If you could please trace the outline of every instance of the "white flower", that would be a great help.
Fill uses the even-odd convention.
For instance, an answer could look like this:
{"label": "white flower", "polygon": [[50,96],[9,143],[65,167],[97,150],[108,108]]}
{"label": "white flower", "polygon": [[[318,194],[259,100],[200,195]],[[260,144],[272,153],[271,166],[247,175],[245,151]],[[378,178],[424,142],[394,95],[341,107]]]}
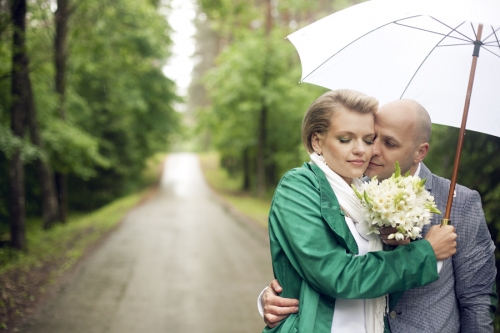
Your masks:
{"label": "white flower", "polygon": [[397,232],[388,236],[389,239],[403,240],[409,237],[412,239],[421,238],[421,233],[423,226],[430,223],[432,213],[442,214],[437,208],[433,197],[429,192],[425,190],[425,179],[421,179],[417,176],[401,175],[401,170],[397,161],[395,167],[395,172],[391,177],[380,182],[374,177],[368,182],[362,184],[359,189],[352,186],[358,198],[360,199],[365,219],[364,223],[368,223],[368,226],[371,233],[380,234],[380,229],[390,226],[396,228]]}

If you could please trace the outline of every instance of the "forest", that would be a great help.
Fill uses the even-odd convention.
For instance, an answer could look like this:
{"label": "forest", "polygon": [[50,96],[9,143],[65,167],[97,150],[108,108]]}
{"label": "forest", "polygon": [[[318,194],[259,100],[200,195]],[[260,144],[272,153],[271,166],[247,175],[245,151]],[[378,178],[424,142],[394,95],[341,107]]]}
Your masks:
{"label": "forest", "polygon": [[[300,128],[303,115],[309,104],[326,89],[299,82],[301,70],[299,58],[291,43],[284,39],[291,32],[331,13],[361,1],[341,0],[299,1],[295,0],[197,0],[195,65],[188,96],[178,96],[174,82],[161,71],[171,55],[171,29],[165,16],[169,8],[169,0],[87,0],[0,0],[0,246],[29,252],[25,231],[26,220],[35,220],[44,231],[65,222],[70,214],[90,212],[114,200],[141,188],[140,174],[148,158],[159,152],[167,152],[175,142],[193,140],[198,152],[217,150],[222,166],[233,177],[241,180],[241,193],[270,198],[281,176],[290,168],[301,165],[307,157],[300,138]],[[500,154],[500,138],[467,131],[457,182],[480,192],[488,226],[495,244],[500,240]],[[431,148],[425,163],[435,174],[450,178],[458,135],[458,129],[433,124]],[[186,102],[187,111],[178,113],[174,106]],[[496,252],[497,265],[500,269],[500,252]]]}

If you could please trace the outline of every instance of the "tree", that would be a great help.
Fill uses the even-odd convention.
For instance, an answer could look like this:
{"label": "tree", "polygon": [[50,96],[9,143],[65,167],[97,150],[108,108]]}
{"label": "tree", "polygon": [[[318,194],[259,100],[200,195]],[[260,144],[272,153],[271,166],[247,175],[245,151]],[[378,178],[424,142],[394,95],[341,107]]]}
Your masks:
{"label": "tree", "polygon": [[[68,193],[69,209],[93,209],[138,188],[141,184],[141,172],[147,158],[157,151],[164,151],[178,127],[180,117],[173,108],[173,103],[179,100],[175,93],[175,84],[163,75],[162,68],[169,56],[170,29],[159,7],[159,1],[138,2],[130,0],[81,1],[73,10],[65,39],[64,32],[59,32],[49,2],[44,0],[31,3],[29,15],[22,20],[23,29],[15,29],[13,24],[5,25],[4,1],[0,0],[0,123],[0,170],[13,170],[12,190],[16,195],[9,195],[4,186],[9,187],[4,178],[0,178],[0,232],[4,232],[5,227],[11,221],[24,221],[27,208],[30,216],[38,216],[42,213],[43,183],[36,180],[34,167],[37,160],[47,162],[48,169],[68,176]],[[18,1],[12,1],[8,10],[19,8]],[[19,48],[18,33],[22,31],[23,45]],[[60,2],[57,16],[62,15],[64,6]],[[15,48],[9,47],[13,37],[16,41]],[[15,197],[14,205],[4,203]],[[26,100],[32,90],[32,103]],[[26,85],[27,79],[31,79],[31,88]],[[22,206],[27,199],[30,206]]]}
{"label": "tree", "polygon": [[[11,89],[12,93],[11,116],[11,125],[12,133],[21,140],[24,136],[25,122],[30,97],[29,90],[30,81],[29,83],[28,59],[26,51],[26,0],[12,0],[11,5],[11,12],[13,32],[12,73],[11,72],[12,82]],[[10,200],[9,209],[9,214],[11,238],[12,246],[17,249],[26,249],[25,222],[26,215],[25,208],[24,169],[20,148],[16,148],[10,159],[9,173],[10,183],[10,189],[9,196]]]}
{"label": "tree", "polygon": [[[66,77],[67,55],[67,46],[68,24],[69,17],[71,12],[69,0],[57,0],[57,9],[54,16],[55,22],[54,47],[55,81],[55,89],[58,96],[58,111],[60,118],[64,121],[66,118],[65,102],[66,98]],[[55,177],[57,188],[59,211],[59,217],[63,223],[67,221],[68,202],[67,173],[56,172]]]}

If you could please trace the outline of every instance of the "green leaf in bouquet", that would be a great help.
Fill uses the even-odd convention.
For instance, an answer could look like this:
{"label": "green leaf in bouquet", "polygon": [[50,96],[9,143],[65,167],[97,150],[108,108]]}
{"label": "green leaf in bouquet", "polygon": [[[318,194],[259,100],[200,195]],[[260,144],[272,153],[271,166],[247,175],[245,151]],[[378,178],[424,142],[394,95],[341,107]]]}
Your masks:
{"label": "green leaf in bouquet", "polygon": [[395,166],[395,174],[394,172],[395,177],[400,177],[401,175],[401,169],[398,161],[396,161]]}
{"label": "green leaf in bouquet", "polygon": [[373,205],[372,202],[372,201],[369,197],[366,191],[364,192],[364,196],[363,196],[365,201],[368,205],[371,209]]}
{"label": "green leaf in bouquet", "polygon": [[361,200],[363,200],[363,196],[361,194],[353,184],[351,184],[351,186],[359,200],[363,201]]}
{"label": "green leaf in bouquet", "polygon": [[419,186],[423,187],[426,183],[427,179],[425,178],[424,178],[420,180],[418,184]]}
{"label": "green leaf in bouquet", "polygon": [[429,210],[431,213],[438,214],[442,214],[442,212],[438,209],[436,208],[438,207],[430,207]]}

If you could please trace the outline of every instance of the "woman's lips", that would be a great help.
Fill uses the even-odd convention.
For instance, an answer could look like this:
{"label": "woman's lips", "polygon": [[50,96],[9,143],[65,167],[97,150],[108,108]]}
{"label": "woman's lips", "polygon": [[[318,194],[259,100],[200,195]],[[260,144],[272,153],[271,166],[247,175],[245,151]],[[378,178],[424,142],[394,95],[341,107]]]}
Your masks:
{"label": "woman's lips", "polygon": [[365,163],[365,161],[363,160],[351,160],[348,162],[356,166],[363,166]]}

